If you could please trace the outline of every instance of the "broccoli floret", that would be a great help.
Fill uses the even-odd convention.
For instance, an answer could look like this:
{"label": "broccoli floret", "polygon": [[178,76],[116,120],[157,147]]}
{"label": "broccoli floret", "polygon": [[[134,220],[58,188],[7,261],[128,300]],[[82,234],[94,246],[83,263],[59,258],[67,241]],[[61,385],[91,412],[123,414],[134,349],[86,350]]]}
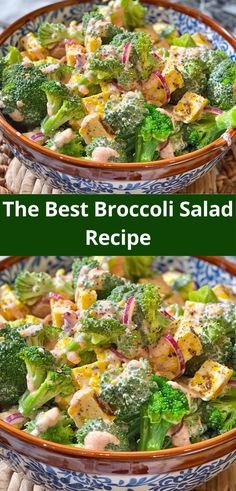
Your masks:
{"label": "broccoli floret", "polygon": [[[152,41],[150,35],[144,32],[140,32],[130,33],[126,31],[114,37],[111,44],[115,47],[118,57],[122,58],[126,49],[128,44],[130,44],[130,52],[128,62],[128,67],[133,67],[136,71],[136,79],[146,79],[153,71],[157,65],[157,61],[155,57],[151,54],[152,46]],[[122,74],[124,71],[124,65],[122,65]]]}
{"label": "broccoli floret", "polygon": [[211,401],[208,403],[206,403],[203,414],[204,414],[204,421],[209,429],[215,433],[213,434],[222,434],[226,432],[231,430],[236,427],[236,391],[233,387],[223,396]]}
{"label": "broccoli floret", "polygon": [[168,138],[174,130],[173,125],[171,118],[167,115],[159,111],[157,107],[151,104],[146,104],[145,106],[148,110],[148,114],[137,131],[135,149],[135,161],[140,162],[145,162],[152,161],[154,157],[157,150],[157,146],[161,143],[167,140]]}
{"label": "broccoli floret", "polygon": [[71,369],[67,366],[62,366],[58,368],[48,370],[46,378],[39,388],[36,391],[24,394],[21,398],[19,402],[19,409],[22,414],[26,417],[33,417],[37,410],[39,409],[52,399],[59,395],[66,396],[74,392],[74,388],[72,382],[71,373]]}
{"label": "broccoli floret", "polygon": [[233,346],[232,357],[232,366],[235,374],[236,372],[236,341]]}
{"label": "broccoli floret", "polygon": [[99,10],[93,10],[95,11],[87,12],[83,17],[82,21],[83,29],[83,33],[85,37],[87,33],[91,36],[97,37],[99,36],[102,40],[103,44],[110,43],[114,36],[123,31],[117,26],[113,24],[107,19],[104,16]]}
{"label": "broccoli floret", "polygon": [[129,442],[126,429],[124,426],[119,425],[115,422],[109,422],[105,423],[102,419],[92,419],[85,422],[82,427],[78,430],[76,434],[77,442],[77,447],[82,448],[86,448],[85,443],[85,439],[89,433],[98,432],[96,431],[109,433],[115,437],[117,441],[116,443],[111,443],[106,445],[105,450],[116,451],[126,451],[130,450]]}
{"label": "broccoli floret", "polygon": [[55,361],[53,356],[50,351],[44,348],[36,346],[26,347],[20,351],[19,355],[20,359],[24,361],[26,366],[27,372],[27,378],[28,382],[32,388],[32,390],[36,390],[42,384],[46,377],[48,369],[53,366]]}
{"label": "broccoli floret", "polygon": [[21,271],[17,276],[14,284],[17,296],[19,300],[28,305],[32,305],[43,295],[50,292],[61,293],[65,294],[72,299],[74,294],[72,283],[63,276],[57,275],[53,278],[48,274],[44,272],[37,272]]}
{"label": "broccoli floret", "polygon": [[203,286],[197,290],[189,292],[189,294],[188,296],[190,301],[204,303],[217,303],[218,301],[217,297],[214,292],[208,285],[205,285]]}
{"label": "broccoli floret", "polygon": [[152,264],[154,259],[154,256],[127,256],[125,257],[124,266],[124,273],[125,277],[132,281],[137,282],[140,278],[144,278],[153,276]]}
{"label": "broccoli floret", "polygon": [[1,98],[4,106],[3,109],[3,113],[7,115],[17,122],[21,123],[29,129],[37,127],[45,116],[47,112],[47,98],[43,91],[41,91],[41,87],[45,80],[45,77],[37,66],[25,66],[20,63],[16,63],[16,64],[8,66],[3,70],[2,97]]}
{"label": "broccoli floret", "polygon": [[124,68],[121,72],[117,74],[117,82],[119,86],[127,91],[131,91],[132,90],[136,87],[137,83],[137,73],[135,69],[131,67],[130,68],[126,67],[124,67]]}
{"label": "broccoli floret", "polygon": [[30,421],[26,423],[24,431],[35,436],[36,432],[39,438],[53,442],[66,445],[72,445],[75,441],[75,437],[74,424],[72,420],[65,414],[61,414],[60,421],[55,425],[50,427],[45,431],[41,432],[39,422],[42,417],[48,413],[53,410],[50,409],[49,411],[39,413],[35,420]]}
{"label": "broccoli floret", "polygon": [[[126,325],[122,324],[118,319],[111,317],[106,317],[99,319],[93,317],[89,317],[90,310],[88,314],[81,319],[81,325],[80,332],[84,332],[91,340],[92,344],[97,345],[104,345],[114,343],[119,337],[125,331]],[[92,312],[96,312],[96,302],[92,307]]]}
{"label": "broccoli floret", "polygon": [[193,150],[201,148],[207,145],[219,137],[221,132],[219,128],[217,127],[216,122],[216,117],[212,114],[207,113],[202,115],[200,119],[191,124],[185,126],[185,139],[187,143],[191,148]]}
{"label": "broccoli floret", "polygon": [[236,128],[236,105],[227,111],[225,111],[221,114],[217,115],[215,120],[218,131],[224,131],[227,129],[232,128]]}
{"label": "broccoli floret", "polygon": [[195,412],[184,417],[183,421],[188,431],[191,443],[196,443],[206,438],[205,434],[207,429],[207,427],[203,422],[202,412],[202,408],[200,405],[200,408]]}
{"label": "broccoli floret", "polygon": [[[74,68],[75,67],[64,64],[55,64],[54,69],[49,71],[49,73],[46,73],[47,79],[49,81],[53,80],[61,82],[65,84],[68,83],[74,70]],[[42,72],[44,72],[44,69],[48,67],[49,65],[52,69],[52,65],[44,64],[46,65],[40,67]]]}
{"label": "broccoli floret", "polygon": [[63,24],[59,23],[53,23],[45,22],[40,25],[38,32],[38,37],[41,45],[51,50],[58,42],[63,41],[67,38],[68,39],[73,39],[77,40],[82,43],[83,39],[82,32],[80,26],[72,26],[67,27]]}
{"label": "broccoli floret", "polygon": [[98,147],[101,148],[110,148],[115,151],[118,156],[114,155],[110,156],[108,160],[110,162],[127,162],[127,157],[125,148],[125,144],[123,142],[114,140],[110,140],[106,138],[96,138],[92,140],[92,141],[86,148],[86,153],[87,157],[93,159],[91,160],[95,160],[92,155],[94,150]]}
{"label": "broccoli floret", "polygon": [[59,128],[69,121],[71,118],[80,119],[84,116],[84,111],[80,96],[73,96],[64,100],[61,106],[57,112],[53,115],[45,118],[41,126],[42,132],[47,136],[49,136]]}
{"label": "broccoli floret", "polygon": [[186,395],[181,390],[175,389],[162,377],[153,376],[158,388],[153,394],[147,404],[142,408],[141,415],[140,437],[139,450],[148,450],[153,451],[162,449],[164,445],[166,436],[171,426],[180,423],[189,410],[189,405]]}
{"label": "broccoli floret", "polygon": [[138,0],[119,0],[118,2],[111,1],[108,5],[108,7],[111,11],[111,19],[114,24],[119,23],[117,24],[122,26],[129,30],[134,30],[135,28],[142,27],[145,23],[145,17],[147,10],[146,8],[142,6]]}
{"label": "broccoli floret", "polygon": [[58,153],[75,157],[79,157],[83,156],[85,151],[82,138],[77,134],[75,134],[71,141],[68,143],[58,147],[58,143],[55,143],[55,139],[57,139],[61,132],[57,132],[52,138],[48,140],[45,146],[57,152]]}
{"label": "broccoli floret", "polygon": [[208,49],[209,48],[205,49],[201,49],[199,53],[200,57],[204,63],[205,65],[205,71],[209,77],[210,74],[223,60],[228,58],[226,53],[220,50]]}
{"label": "broccoli floret", "polygon": [[206,75],[204,62],[202,61],[200,57],[192,57],[186,55],[186,58],[181,69],[181,73],[184,80],[184,87],[174,91],[171,98],[171,103],[175,104],[179,101],[186,91],[189,91],[201,95],[205,95],[207,88],[207,75]]}
{"label": "broccoli floret", "polygon": [[55,114],[60,108],[62,104],[64,99],[68,96],[69,92],[69,91],[66,85],[58,81],[53,80],[49,80],[51,81],[44,82],[41,87],[41,88],[45,93],[47,97],[47,103],[48,111],[49,115]]}
{"label": "broccoli floret", "polygon": [[1,330],[0,341],[0,408],[3,409],[16,403],[21,395],[23,394],[26,388],[26,368],[24,362],[18,357],[18,353],[25,347],[25,342],[16,331],[6,327]]}
{"label": "broccoli floret", "polygon": [[137,91],[125,94],[123,97],[115,97],[108,100],[105,106],[105,114],[104,119],[107,124],[109,124],[118,137],[123,138],[126,140],[133,136],[135,133],[137,128],[142,122],[147,112],[145,105],[145,101],[141,93]]}
{"label": "broccoli floret", "polygon": [[[41,325],[39,329],[35,333],[30,335],[25,338],[27,346],[31,347],[32,346],[39,346],[44,347],[49,349],[53,349],[62,333],[63,332],[61,328],[49,325]],[[27,324],[26,328],[30,326],[28,325]]]}
{"label": "broccoli floret", "polygon": [[[118,59],[115,48],[112,48],[111,45],[104,45],[95,51],[95,52],[89,59],[89,69],[92,73],[93,83],[105,80],[111,81],[117,77],[119,73],[123,70],[123,65]],[[86,71],[85,74],[86,77]]]}
{"label": "broccoli floret", "polygon": [[233,346],[230,337],[227,336],[224,329],[220,323],[213,319],[209,319],[203,326],[202,330],[200,331],[199,335],[203,348],[203,352],[206,358],[209,358],[222,364],[226,364],[231,358],[233,353]]}
{"label": "broccoli floret", "polygon": [[191,34],[186,33],[181,36],[177,37],[174,38],[172,42],[173,45],[182,47],[187,48],[192,47],[196,47],[196,44],[190,35]]}
{"label": "broccoli floret", "polygon": [[226,59],[219,64],[215,68],[210,75],[208,82],[207,89],[207,96],[211,105],[219,108],[223,110],[228,110],[232,108],[236,103],[236,94],[235,90],[236,76],[236,63],[231,59]]}
{"label": "broccoli floret", "polygon": [[[115,287],[119,286],[124,284],[124,279],[118,276],[112,274],[108,271],[100,264],[98,260],[91,258],[75,259],[72,268],[74,285],[85,288],[85,289],[94,290],[97,292],[98,299],[103,299],[107,297]],[[83,266],[87,268],[81,278],[79,275],[81,270]],[[92,271],[93,271],[94,275],[90,274],[89,278],[88,273]],[[79,279],[79,285],[77,284]]]}
{"label": "broccoli floret", "polygon": [[159,322],[158,310],[160,306],[160,297],[159,288],[153,284],[134,284],[128,283],[114,289],[108,299],[115,303],[119,303],[123,300],[127,301],[129,297],[134,297],[137,303],[137,306],[133,314],[132,320],[138,327],[142,335],[144,345],[145,344],[151,344],[158,341],[162,327]]}
{"label": "broccoli floret", "polygon": [[143,346],[143,342],[141,332],[136,329],[133,330],[129,332],[127,332],[121,333],[114,342],[116,344],[117,348],[118,351],[128,358],[131,359],[137,356]]}
{"label": "broccoli floret", "polygon": [[148,400],[155,385],[152,379],[152,372],[148,361],[144,359],[140,359],[139,361],[132,361],[127,364],[124,369],[115,368],[108,371],[105,371],[101,378],[101,390],[99,396],[104,402],[108,404],[120,420],[125,420],[139,414],[140,410],[144,403]]}
{"label": "broccoli floret", "polygon": [[8,66],[16,63],[20,63],[22,60],[22,56],[20,52],[17,48],[13,46],[9,46],[7,55],[1,58],[0,61],[0,89],[2,86],[2,82],[3,70]]}
{"label": "broccoli floret", "polygon": [[175,156],[179,156],[184,154],[188,152],[188,145],[186,141],[185,133],[185,129],[188,125],[179,125],[179,127],[171,136],[170,134],[169,140],[172,145]]}

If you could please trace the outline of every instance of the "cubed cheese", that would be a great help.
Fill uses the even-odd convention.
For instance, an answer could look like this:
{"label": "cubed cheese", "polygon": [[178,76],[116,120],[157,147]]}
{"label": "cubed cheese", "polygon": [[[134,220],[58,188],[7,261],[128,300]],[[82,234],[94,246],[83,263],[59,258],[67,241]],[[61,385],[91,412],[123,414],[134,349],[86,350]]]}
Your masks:
{"label": "cubed cheese", "polygon": [[203,303],[198,302],[186,301],[185,304],[184,314],[183,318],[185,322],[188,322],[191,328],[195,330],[193,331],[197,334],[202,331],[201,320],[202,319],[205,309],[205,304]]}
{"label": "cubed cheese", "polygon": [[99,114],[94,112],[86,116],[85,117],[82,121],[81,126],[79,131],[80,135],[84,138],[85,142],[85,143],[89,144],[94,138],[101,137],[105,137],[110,139],[112,138],[103,125],[100,119],[100,115]]}
{"label": "cubed cheese", "polygon": [[81,427],[86,420],[93,419],[97,419],[95,418],[107,420],[112,419],[112,417],[109,417],[102,409],[98,403],[95,397],[95,391],[93,388],[87,387],[76,392],[72,398],[68,411],[69,416],[74,420],[77,427]]}
{"label": "cubed cheese", "polygon": [[78,288],[76,290],[76,303],[78,308],[84,310],[88,309],[97,299],[97,294],[95,290],[89,290]]}
{"label": "cubed cheese", "polygon": [[209,40],[206,34],[200,33],[197,32],[192,35],[192,38],[196,44],[200,47],[204,48],[204,47],[208,48],[213,49],[213,45],[212,44]]}
{"label": "cubed cheese", "polygon": [[93,53],[101,46],[102,42],[101,38],[99,37],[93,37],[89,35],[88,34],[85,38],[85,46],[88,53]]}
{"label": "cubed cheese", "polygon": [[204,109],[208,102],[208,100],[202,96],[189,91],[184,94],[184,95],[173,109],[173,115],[181,121],[186,123],[190,123],[196,120],[200,115]]}
{"label": "cubed cheese", "polygon": [[231,288],[225,285],[218,284],[220,285],[216,285],[213,289],[214,292],[220,301],[224,302],[228,302],[231,301],[236,302],[236,295]]}
{"label": "cubed cheese", "polygon": [[172,67],[167,63],[164,70],[163,71],[163,75],[168,85],[171,94],[172,93],[176,90],[176,89],[181,88],[184,86],[184,80],[180,72],[177,68],[173,67]]}
{"label": "cubed cheese", "polygon": [[52,319],[52,324],[57,327],[62,327],[64,322],[64,316],[65,312],[71,311],[75,311],[77,307],[76,306],[72,301],[58,297],[56,294],[50,298],[50,303]]}
{"label": "cubed cheese", "polygon": [[76,64],[77,56],[80,55],[80,56],[85,54],[86,52],[85,48],[78,42],[75,40],[68,40],[65,42],[66,58],[67,64],[70,66],[75,66]]}
{"label": "cubed cheese", "polygon": [[0,313],[5,319],[9,321],[13,321],[19,319],[26,316],[28,312],[28,308],[23,305],[18,299],[14,290],[12,290],[10,286],[5,284],[0,287]]}
{"label": "cubed cheese", "polygon": [[217,397],[222,391],[229,381],[233,374],[233,370],[212,360],[206,360],[191,380],[189,384],[189,387],[199,394],[202,399],[207,401]]}
{"label": "cubed cheese", "polygon": [[179,327],[174,336],[175,340],[177,341],[178,345],[181,350],[184,357],[185,363],[189,360],[194,356],[199,356],[202,352],[202,345],[200,340],[197,336],[191,329],[189,322],[187,322],[182,319],[180,323]]}
{"label": "cubed cheese", "polygon": [[72,369],[72,378],[75,386],[80,389],[84,388],[89,386],[94,388],[95,390],[99,390],[100,384],[100,377],[107,367],[107,363],[104,359],[103,361],[99,361],[86,365]]}
{"label": "cubed cheese", "polygon": [[35,61],[41,60],[46,58],[47,54],[47,50],[42,47],[37,37],[34,33],[30,32],[25,36],[21,39],[21,43],[24,49],[26,50],[30,60]]}
{"label": "cubed cheese", "polygon": [[93,113],[95,112],[102,116],[103,116],[104,112],[104,107],[109,97],[109,93],[107,91],[106,93],[102,92],[101,93],[87,97],[83,98],[82,102],[85,108],[88,113]]}

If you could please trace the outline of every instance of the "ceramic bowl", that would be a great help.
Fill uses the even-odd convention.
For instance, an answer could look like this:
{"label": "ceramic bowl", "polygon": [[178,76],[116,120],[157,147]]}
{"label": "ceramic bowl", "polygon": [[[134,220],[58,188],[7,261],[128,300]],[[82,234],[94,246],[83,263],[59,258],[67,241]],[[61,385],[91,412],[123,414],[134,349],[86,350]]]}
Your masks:
{"label": "ceramic bowl", "polygon": [[[0,460],[5,460],[12,469],[18,472],[23,472],[25,476],[36,484],[56,490],[71,491],[79,490],[90,491],[179,491],[190,490],[212,478],[236,461],[236,429],[210,440],[183,447],[154,452],[126,452],[122,453],[96,452],[87,450],[71,448],[41,440],[16,429],[0,420]],[[236,290],[236,266],[219,257],[177,257],[164,256],[155,258],[155,269],[162,272],[173,267],[190,272],[199,286],[207,283],[212,286],[217,283],[224,283],[233,286]],[[13,257],[0,262],[0,284],[4,282],[13,282],[18,272],[25,268],[32,270],[52,272],[61,267],[69,270],[73,257],[39,256],[37,257]]]}
{"label": "ceramic bowl", "polygon": [[[120,164],[83,161],[79,159],[58,154],[48,149],[41,147],[25,138],[0,115],[0,123],[4,136],[16,157],[31,171],[40,179],[45,179],[47,183],[65,193],[85,194],[90,193],[98,194],[102,193],[131,194],[159,194],[174,193],[195,181],[213,168],[226,152],[231,141],[236,135],[236,131],[230,131],[226,139],[220,138],[206,147],[190,154],[160,161],[142,164],[134,163],[124,163]],[[231,57],[235,57],[236,39],[222,27],[211,19],[199,12],[178,4],[174,4],[167,0],[148,0],[145,4],[148,9],[147,19],[151,22],[163,21],[173,23],[181,33],[188,32],[192,34],[198,31],[206,33],[215,47],[223,50]],[[56,22],[68,22],[76,18],[80,20],[84,12],[91,9],[95,2],[86,2],[82,0],[67,0],[67,1],[50,5],[37,10],[23,17],[8,28],[0,35],[0,53],[5,54],[9,44],[18,45],[20,38],[30,31],[35,32],[43,21]]]}

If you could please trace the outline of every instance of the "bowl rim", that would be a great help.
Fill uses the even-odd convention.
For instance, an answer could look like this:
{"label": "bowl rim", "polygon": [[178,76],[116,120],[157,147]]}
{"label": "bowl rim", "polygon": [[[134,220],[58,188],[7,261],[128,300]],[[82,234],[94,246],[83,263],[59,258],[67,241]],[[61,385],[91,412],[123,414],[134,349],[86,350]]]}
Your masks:
{"label": "bowl rim", "polygon": [[[222,444],[232,441],[236,441],[236,428],[228,432],[213,438],[197,443],[175,448],[156,451],[111,452],[107,451],[96,451],[71,447],[64,445],[55,443],[35,437],[11,426],[0,419],[0,428],[5,432],[26,443],[32,444],[37,447],[43,448],[47,448],[55,453],[70,457],[91,458],[98,461],[106,459],[106,461],[127,461],[131,462],[142,461],[149,461],[175,458],[182,455],[186,456],[200,453],[207,448],[208,451]],[[214,265],[236,277],[236,264],[233,263],[221,256],[192,256],[196,258]],[[0,261],[0,271],[10,268],[13,265],[33,256],[10,256]]]}
{"label": "bowl rim", "polygon": [[[103,162],[81,159],[60,154],[54,151],[41,146],[25,137],[10,124],[5,119],[0,112],[0,124],[4,130],[20,143],[39,153],[43,157],[48,157],[47,167],[51,167],[50,162],[50,157],[60,159],[61,162],[68,164],[73,168],[81,167],[85,168],[107,170],[128,172],[127,171],[159,169],[180,164],[184,162],[199,158],[199,163],[193,167],[201,167],[201,157],[218,150],[224,151],[225,147],[230,146],[227,138],[221,137],[201,149],[172,158],[142,163],[134,162],[119,163]],[[178,3],[173,3],[169,0],[145,0],[145,3],[155,5],[169,9],[175,10],[198,20],[209,26],[220,35],[236,50],[236,38],[228,31],[216,21],[201,12]],[[2,45],[15,31],[28,22],[36,18],[42,14],[48,12],[79,3],[91,3],[91,0],[66,0],[48,5],[35,10],[21,17],[5,29],[0,36],[0,45]],[[236,129],[226,130],[230,141],[236,137]]]}

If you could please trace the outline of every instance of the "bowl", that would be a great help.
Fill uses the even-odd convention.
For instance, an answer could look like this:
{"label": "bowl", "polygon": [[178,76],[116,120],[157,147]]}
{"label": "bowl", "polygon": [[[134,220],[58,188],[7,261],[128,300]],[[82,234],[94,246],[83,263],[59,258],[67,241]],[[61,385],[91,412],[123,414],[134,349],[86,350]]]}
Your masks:
{"label": "bowl", "polygon": [[[86,194],[114,193],[119,194],[158,194],[175,193],[196,180],[212,169],[227,151],[232,141],[236,136],[236,130],[230,130],[224,139],[223,136],[202,149],[177,157],[154,162],[140,163],[103,163],[91,161],[84,161],[80,159],[58,154],[48,149],[41,147],[23,136],[20,132],[14,128],[0,115],[0,124],[5,138],[15,155],[25,166],[39,178],[45,180],[53,187],[65,193]],[[208,35],[214,46],[224,51],[231,57],[235,57],[236,39],[215,21],[199,12],[182,5],[165,0],[147,0],[145,4],[148,10],[147,17],[150,22],[164,21],[174,23],[179,31],[183,33],[187,31],[191,34],[197,31],[203,32]],[[86,2],[82,0],[66,0],[66,1],[46,6],[26,15],[7,28],[0,36],[0,53],[5,54],[9,44],[18,45],[20,38],[30,31],[35,32],[43,21],[56,22],[69,22],[75,18],[80,20],[84,12],[90,10],[94,4],[99,2]]]}
{"label": "bowl", "polygon": [[[24,473],[26,477],[36,484],[56,490],[73,491],[80,489],[86,491],[116,491],[124,489],[128,491],[167,491],[190,490],[212,478],[230,466],[236,459],[236,429],[225,434],[193,445],[153,452],[102,452],[71,448],[36,438],[0,421],[0,460],[4,460],[15,471]],[[171,268],[188,271],[193,274],[194,279],[199,286],[207,283],[212,286],[217,283],[231,284],[236,289],[236,265],[220,257],[190,257],[184,256],[178,257],[163,256],[154,258],[155,270],[163,272]],[[68,256],[40,256],[36,257],[12,257],[0,262],[0,284],[4,282],[13,282],[18,272],[25,268],[32,270],[52,272],[61,267],[69,269],[73,258]]]}

